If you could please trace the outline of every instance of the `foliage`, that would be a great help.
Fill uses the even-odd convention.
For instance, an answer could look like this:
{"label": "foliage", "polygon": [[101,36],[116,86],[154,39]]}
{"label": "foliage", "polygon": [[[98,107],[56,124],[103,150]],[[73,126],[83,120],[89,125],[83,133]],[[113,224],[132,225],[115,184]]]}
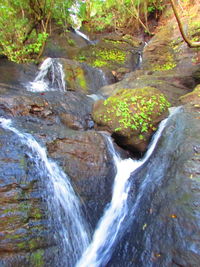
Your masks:
{"label": "foliage", "polygon": [[113,131],[122,135],[128,135],[133,131],[137,133],[140,139],[144,138],[144,134],[150,131],[156,130],[155,125],[152,124],[155,118],[165,113],[170,105],[165,96],[156,89],[152,87],[143,87],[145,88],[129,89],[122,89],[117,92],[117,94],[110,97],[104,101],[103,106],[101,110],[97,110],[97,114],[93,113],[94,119],[99,123],[103,125],[109,125],[110,127],[114,127]]}
{"label": "foliage", "polygon": [[[40,0],[42,1],[34,0],[0,0],[0,26],[1,30],[0,35],[0,53],[3,54],[13,61],[20,62],[26,62],[32,60],[36,60],[41,56],[44,46],[49,34],[51,34],[51,28],[50,26],[52,21],[63,28],[64,33],[70,25],[75,26],[79,24],[77,20],[88,23],[90,28],[96,31],[110,30],[124,30],[135,27],[133,26],[143,27],[146,32],[150,33],[148,25],[148,18],[149,14],[153,14],[157,16],[165,6],[165,0],[107,0],[87,0],[83,1],[79,0]],[[68,44],[73,45],[70,39]]]}
{"label": "foliage", "polygon": [[0,0],[0,26],[1,30],[0,35],[0,52],[6,56],[11,60],[17,62],[25,62],[36,59],[41,55],[43,48],[48,36],[48,29],[51,19],[55,19],[58,24],[60,23],[62,24],[67,23],[67,19],[69,16],[68,8],[72,5],[73,1],[55,0],[44,0],[40,1],[32,0],[17,0],[13,1],[5,0]]}
{"label": "foliage", "polygon": [[123,51],[116,47],[117,48],[106,48],[95,46],[94,46],[90,48],[90,52],[88,56],[88,50],[84,50],[80,51],[80,53],[76,58],[76,60],[82,62],[86,61],[87,63],[88,64],[94,67],[100,67],[98,68],[105,66],[108,68],[112,67],[114,65],[112,64],[119,65],[123,65],[126,60],[127,53],[125,52],[127,51]]}
{"label": "foliage", "polygon": [[[32,60],[36,60],[41,56],[44,46],[49,34],[51,34],[51,29],[50,25],[52,21],[63,28],[65,33],[69,25],[76,26],[83,22],[87,24],[89,29],[95,31],[112,30],[126,32],[129,28],[133,30],[135,26],[139,29],[141,26],[145,32],[150,33],[148,22],[149,15],[156,17],[160,15],[166,4],[167,0],[84,0],[86,1],[78,0],[28,0],[0,0],[0,53],[8,57],[10,60],[18,62],[26,62]],[[188,45],[198,47],[199,41],[197,34],[191,32],[191,40]],[[101,58],[101,62],[96,61],[95,66],[100,66],[105,65],[105,60]],[[182,29],[182,34],[187,41],[187,37]],[[73,46],[73,42],[68,39],[68,43]],[[167,68],[173,67],[171,63]],[[174,15],[178,16],[177,11]],[[197,28],[197,25],[192,28]],[[172,0],[169,1],[173,4]],[[180,29],[184,28],[180,26]],[[177,8],[173,5],[171,6]]]}
{"label": "foliage", "polygon": [[156,0],[106,0],[108,1],[100,0],[95,0],[91,1],[87,0],[80,5],[85,7],[82,9],[86,12],[81,12],[82,19],[90,23],[92,29],[94,29],[97,31],[101,31],[108,28],[118,30],[122,30],[135,25],[138,27],[142,26],[146,32],[150,33],[148,26],[148,18],[149,14],[155,13],[156,17],[164,9],[165,5],[163,0],[160,1]]}

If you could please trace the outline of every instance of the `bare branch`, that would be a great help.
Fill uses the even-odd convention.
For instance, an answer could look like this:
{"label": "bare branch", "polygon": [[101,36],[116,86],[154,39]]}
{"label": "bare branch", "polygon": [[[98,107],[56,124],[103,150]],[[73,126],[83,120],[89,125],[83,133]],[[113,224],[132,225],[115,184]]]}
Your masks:
{"label": "bare branch", "polygon": [[182,37],[187,44],[190,48],[195,48],[200,47],[200,42],[192,42],[186,35],[184,31],[182,23],[179,17],[179,15],[175,5],[174,0],[170,0],[171,5],[175,16],[177,21],[180,32],[182,36]]}

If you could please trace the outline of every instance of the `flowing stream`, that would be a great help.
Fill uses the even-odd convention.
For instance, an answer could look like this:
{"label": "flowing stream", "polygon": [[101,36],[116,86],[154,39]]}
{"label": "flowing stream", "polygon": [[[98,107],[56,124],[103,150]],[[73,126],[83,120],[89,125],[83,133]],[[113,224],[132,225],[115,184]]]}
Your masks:
{"label": "flowing stream", "polygon": [[[90,238],[89,227],[85,221],[80,206],[80,202],[73,189],[68,177],[59,167],[56,163],[47,157],[46,149],[37,142],[31,134],[21,132],[13,126],[11,120],[0,117],[0,123],[3,128],[12,132],[18,136],[21,143],[29,148],[29,157],[33,160],[38,171],[40,173],[47,190],[47,200],[52,222],[56,225],[57,241],[62,256],[60,260],[59,266],[80,267],[96,267],[105,266],[111,257],[120,235],[123,231],[123,224],[130,211],[127,202],[129,193],[131,186],[130,177],[133,172],[142,167],[152,154],[162,132],[166,124],[167,119],[161,123],[143,159],[139,160],[126,159],[122,160],[115,150],[112,141],[109,137],[105,136],[109,149],[113,156],[117,171],[113,187],[113,192],[111,201],[95,229],[91,243]],[[47,58],[40,67],[40,70],[35,80],[28,85],[27,90],[35,92],[52,91],[56,90],[65,91],[64,73],[62,67],[58,59]],[[132,216],[134,216],[134,212],[145,189],[151,180],[147,176],[142,183],[140,192],[136,199],[131,211]],[[98,69],[98,75],[103,77],[102,84],[107,83],[104,73]],[[87,95],[93,98],[97,95]]]}
{"label": "flowing stream", "polygon": [[47,196],[48,208],[51,214],[52,219],[57,226],[57,231],[59,235],[58,242],[61,243],[61,253],[65,266],[73,266],[89,243],[89,231],[80,208],[80,202],[73,189],[67,176],[54,161],[48,159],[46,151],[34,138],[32,135],[21,132],[12,126],[12,120],[0,117],[0,123],[3,128],[14,133],[19,137],[19,141],[30,149],[29,157],[35,162],[35,166],[42,177],[44,183],[47,189]]}
{"label": "flowing stream", "polygon": [[[106,210],[99,223],[94,233],[92,241],[88,247],[83,254],[76,267],[92,267],[105,266],[112,254],[113,249],[115,245],[124,220],[128,213],[127,201],[128,195],[131,185],[129,178],[132,172],[139,168],[148,160],[151,155],[164,128],[167,120],[164,120],[160,125],[158,130],[155,135],[143,159],[138,161],[130,159],[122,160],[119,156],[115,151],[111,140],[107,138],[109,148],[113,155],[117,170],[113,188],[112,200],[109,206]],[[146,182],[145,180],[143,186],[145,186]]]}
{"label": "flowing stream", "polygon": [[57,58],[48,58],[44,60],[39,69],[39,71],[36,77],[33,82],[28,83],[27,87],[26,85],[28,91],[36,92],[53,91],[57,90],[58,91],[65,91],[66,89],[65,81],[64,77],[65,78],[62,65]]}

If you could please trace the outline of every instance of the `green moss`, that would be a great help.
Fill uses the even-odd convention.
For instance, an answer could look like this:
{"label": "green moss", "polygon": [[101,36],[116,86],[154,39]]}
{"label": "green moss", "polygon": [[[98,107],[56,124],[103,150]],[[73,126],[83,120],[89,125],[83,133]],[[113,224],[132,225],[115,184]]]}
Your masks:
{"label": "green moss", "polygon": [[87,89],[87,83],[85,78],[84,73],[82,69],[80,69],[77,73],[77,74],[76,78],[78,83],[83,90],[87,91],[88,87]]}
{"label": "green moss", "polygon": [[118,40],[106,39],[105,37],[104,41],[107,43],[113,44],[114,45],[124,43],[124,41],[122,40]]}
{"label": "green moss", "polygon": [[20,249],[26,249],[27,247],[27,242],[21,242],[17,244],[17,247]]}
{"label": "green moss", "polygon": [[125,57],[126,55],[124,51],[121,51],[117,49],[99,49],[95,52],[95,56],[100,58],[104,60],[115,61],[119,62],[123,62],[125,61]]}
{"label": "green moss", "polygon": [[40,249],[35,252],[31,254],[31,260],[30,258],[31,264],[35,267],[40,267],[44,266],[44,260],[43,258],[44,254],[44,250]]}
{"label": "green moss", "polygon": [[37,248],[38,246],[39,241],[36,239],[31,239],[28,243],[29,247],[31,250]]}
{"label": "green moss", "polygon": [[41,220],[42,216],[41,212],[39,208],[35,208],[33,209],[32,210],[32,217],[34,217],[34,218],[39,220],[40,218]]}
{"label": "green moss", "polygon": [[176,63],[174,59],[174,56],[173,55],[168,53],[168,54],[165,55],[165,61],[161,63],[156,63],[152,65],[153,72],[154,71],[161,71],[170,70],[176,67]]}
{"label": "green moss", "polygon": [[18,234],[8,234],[4,237],[7,239],[12,239],[13,240],[20,239],[22,236]]}
{"label": "green moss", "polygon": [[75,41],[72,39],[68,39],[67,42],[70,46],[75,46]]}
{"label": "green moss", "polygon": [[80,90],[87,91],[88,89],[88,88],[86,80],[83,69],[80,67],[73,67],[75,68],[70,68],[66,70],[66,80],[68,81],[68,85],[71,90],[82,89]]}
{"label": "green moss", "polygon": [[167,110],[170,105],[165,96],[156,89],[151,87],[145,87],[132,90],[130,89],[122,89],[118,91],[116,95],[110,97],[103,102],[104,108],[97,112],[97,114],[93,114],[95,120],[100,121],[100,123],[110,125],[114,125],[114,132],[120,132],[126,135],[126,133],[134,130],[138,132],[138,135],[141,140],[144,139],[143,133],[147,132],[151,129],[153,131],[157,129],[152,125],[152,117],[158,116]]}
{"label": "green moss", "polygon": [[85,61],[90,65],[94,67],[102,67],[104,66],[109,67],[113,65],[111,64],[124,64],[124,63],[126,59],[126,52],[116,48],[112,49],[106,48],[102,48],[94,47],[90,49],[90,54],[88,54],[88,51],[84,50],[82,50],[78,56],[77,55],[76,60],[81,61],[81,62]]}
{"label": "green moss", "polygon": [[93,61],[92,66],[97,67],[97,68],[100,67],[106,66],[108,63],[109,62],[99,59],[97,59]]}

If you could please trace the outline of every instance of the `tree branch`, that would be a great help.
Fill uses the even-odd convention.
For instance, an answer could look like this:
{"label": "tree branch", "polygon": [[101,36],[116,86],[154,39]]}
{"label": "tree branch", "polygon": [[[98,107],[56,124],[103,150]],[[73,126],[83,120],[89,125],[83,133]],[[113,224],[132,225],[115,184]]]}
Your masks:
{"label": "tree branch", "polygon": [[200,47],[200,42],[192,42],[186,35],[184,31],[182,23],[179,17],[178,12],[175,5],[174,0],[170,0],[171,5],[175,16],[177,21],[180,32],[182,36],[182,37],[187,44],[190,48],[195,48]]}

